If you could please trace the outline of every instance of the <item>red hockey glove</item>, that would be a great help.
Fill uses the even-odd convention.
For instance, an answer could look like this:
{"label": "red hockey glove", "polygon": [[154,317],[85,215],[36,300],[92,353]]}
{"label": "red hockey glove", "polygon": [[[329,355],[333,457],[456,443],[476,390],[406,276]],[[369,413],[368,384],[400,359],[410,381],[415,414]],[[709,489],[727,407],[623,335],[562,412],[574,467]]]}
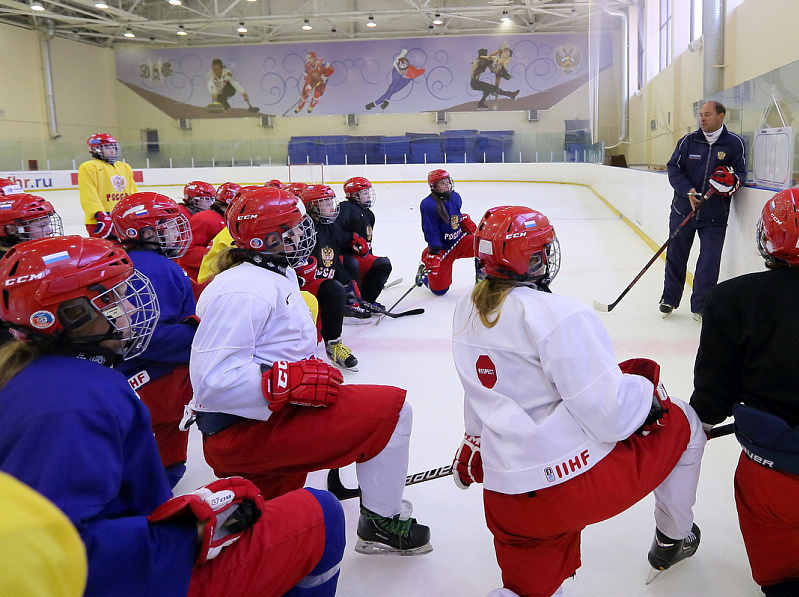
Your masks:
{"label": "red hockey glove", "polygon": [[653,360],[642,358],[635,358],[618,364],[623,373],[639,375],[651,381],[654,385],[652,404],[650,411],[642,425],[636,432],[645,436],[667,424],[670,410],[672,406],[671,400],[659,378],[660,366]]}
{"label": "red hockey glove", "polygon": [[107,238],[112,235],[113,229],[113,224],[110,213],[97,211],[94,215],[97,222],[93,235],[94,237],[101,238]]}
{"label": "red hockey glove", "polygon": [[477,225],[473,221],[468,214],[461,214],[460,227],[463,232],[467,234],[474,234],[477,229]]}
{"label": "red hockey glove", "polygon": [[353,236],[351,245],[353,249],[357,255],[362,256],[366,255],[369,251],[369,246],[366,240],[361,237],[356,233],[353,233]]}
{"label": "red hockey glove", "polygon": [[309,256],[305,264],[297,266],[294,268],[298,278],[299,285],[302,287],[314,280],[317,267],[317,261],[313,256]]}
{"label": "red hockey glove", "polygon": [[481,437],[465,434],[464,438],[461,445],[456,454],[453,464],[453,478],[457,487],[463,490],[468,489],[471,484],[476,482],[483,483],[483,472],[480,448]]}
{"label": "red hockey glove", "polygon": [[740,180],[735,174],[731,166],[719,166],[714,171],[709,180],[709,185],[719,194],[726,195],[730,195],[736,192],[740,185]]}
{"label": "red hockey glove", "polygon": [[278,361],[269,369],[264,369],[262,364],[262,391],[270,410],[275,412],[280,410],[288,403],[301,406],[326,407],[336,403],[340,386],[343,381],[343,376],[338,369],[318,359],[309,359],[296,362]]}
{"label": "red hockey glove", "polygon": [[422,261],[426,269],[432,272],[436,271],[440,266],[443,259],[443,253],[434,254],[430,254],[427,249],[423,253],[422,257]]}
{"label": "red hockey glove", "polygon": [[259,490],[251,481],[236,476],[218,480],[197,489],[193,493],[175,497],[160,505],[148,518],[151,523],[180,518],[193,518],[199,523],[204,523],[199,541],[200,546],[195,564],[202,564],[218,555],[223,548],[237,541],[244,532],[259,520],[264,503]]}

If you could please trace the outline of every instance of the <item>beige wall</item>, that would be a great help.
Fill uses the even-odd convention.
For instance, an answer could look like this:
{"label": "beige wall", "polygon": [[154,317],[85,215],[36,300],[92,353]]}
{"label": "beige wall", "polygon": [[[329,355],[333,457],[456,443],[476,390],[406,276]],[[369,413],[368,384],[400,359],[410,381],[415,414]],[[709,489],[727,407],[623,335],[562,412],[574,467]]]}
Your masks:
{"label": "beige wall", "polygon": [[0,24],[0,63],[4,77],[4,84],[0,86],[0,110],[5,111],[0,117],[0,138],[26,139],[28,138],[39,139],[47,136],[47,131],[42,70],[38,38],[36,34],[24,29]]}

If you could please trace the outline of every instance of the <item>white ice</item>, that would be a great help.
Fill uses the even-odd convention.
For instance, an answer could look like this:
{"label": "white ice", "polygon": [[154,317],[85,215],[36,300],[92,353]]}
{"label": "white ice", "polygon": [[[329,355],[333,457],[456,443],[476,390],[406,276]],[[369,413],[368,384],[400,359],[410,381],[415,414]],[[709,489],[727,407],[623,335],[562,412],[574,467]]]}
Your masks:
{"label": "white ice", "polygon": [[[565,597],[636,597],[695,596],[754,597],[761,594],[751,576],[738,525],[733,496],[733,473],[740,449],[732,435],[707,443],[694,519],[703,532],[698,554],[644,586],[649,569],[646,557],[654,531],[653,502],[651,495],[614,519],[586,528],[582,535],[582,567],[564,585]],[[450,463],[463,435],[462,393],[450,353],[451,318],[455,301],[473,288],[474,264],[466,258],[455,263],[452,287],[447,295],[438,298],[424,288],[415,288],[397,310],[423,307],[424,315],[384,321],[379,325],[345,326],[344,340],[360,361],[358,373],[345,373],[346,383],[389,384],[405,388],[414,413],[409,472],[425,471]],[[417,520],[431,527],[433,552],[421,557],[368,557],[354,552],[358,500],[344,501],[348,543],[341,570],[338,594],[347,597],[482,597],[502,583],[490,535],[484,522],[480,487],[461,492],[448,477],[408,487],[404,496],[413,502]],[[524,205],[540,210],[552,220],[561,243],[562,268],[552,287],[553,292],[571,295],[591,306],[593,299],[608,304],[621,293],[652,255],[652,250],[588,189],[579,186],[523,183],[455,183],[463,199],[463,209],[477,221],[488,207],[507,204]],[[659,259],[612,312],[600,315],[613,340],[617,358],[648,357],[660,362],[663,381],[670,394],[687,400],[691,395],[693,367],[700,329],[687,308],[688,297],[669,319],[662,320],[657,308],[663,281],[663,261]],[[405,281],[381,294],[380,302],[390,306],[411,286],[424,244],[417,205],[428,192],[425,184],[377,184],[375,254],[389,256],[394,268],[390,280],[402,277]],[[187,474],[175,490],[183,494],[215,478],[203,458],[199,434],[192,429]],[[67,232],[84,234],[76,190],[46,193],[64,219]],[[309,474],[309,486],[324,488],[326,471]],[[346,485],[355,485],[354,466],[341,471]],[[179,187],[147,188],[176,197]]]}

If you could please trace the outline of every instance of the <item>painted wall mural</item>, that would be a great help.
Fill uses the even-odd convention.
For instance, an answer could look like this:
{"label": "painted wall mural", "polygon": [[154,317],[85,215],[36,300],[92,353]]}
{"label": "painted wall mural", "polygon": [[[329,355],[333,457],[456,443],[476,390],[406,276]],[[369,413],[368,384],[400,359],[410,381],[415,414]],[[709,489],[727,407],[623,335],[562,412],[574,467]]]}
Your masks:
{"label": "painted wall mural", "polygon": [[[450,111],[548,109],[588,81],[588,34],[531,34],[517,35],[307,43],[172,49],[115,49],[117,79],[173,118],[241,117],[262,114],[293,116]],[[613,64],[611,33],[594,36],[594,55],[600,71]]]}

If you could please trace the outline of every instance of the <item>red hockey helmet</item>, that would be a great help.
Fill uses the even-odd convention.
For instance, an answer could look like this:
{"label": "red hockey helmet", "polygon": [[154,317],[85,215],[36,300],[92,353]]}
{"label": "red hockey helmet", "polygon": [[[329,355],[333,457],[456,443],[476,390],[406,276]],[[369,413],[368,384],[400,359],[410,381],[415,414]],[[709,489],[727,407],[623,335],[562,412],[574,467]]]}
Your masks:
{"label": "red hockey helmet", "polygon": [[206,182],[198,181],[192,181],[184,186],[184,204],[194,213],[209,209],[212,203],[216,200],[217,196],[216,191],[212,185]]}
{"label": "red hockey helmet", "polygon": [[296,199],[300,199],[302,193],[307,186],[307,183],[297,182],[287,184],[285,189],[295,195]]}
{"label": "red hockey helmet", "polygon": [[546,216],[530,208],[518,206],[503,206],[489,209],[483,217],[476,232],[476,257],[482,262],[486,276],[549,284],[557,274],[560,264],[560,255],[559,244],[554,229]]}
{"label": "red hockey helmet", "polygon": [[20,194],[24,192],[24,190],[21,186],[10,179],[0,177],[0,197],[9,195]]}
{"label": "red hockey helmet", "polygon": [[[3,299],[0,303],[0,318],[22,332],[36,336],[56,337],[69,335],[74,341],[95,344],[105,341],[118,341],[114,349],[128,359],[140,355],[146,348],[160,315],[157,298],[149,280],[135,270],[129,257],[121,247],[105,239],[70,236],[61,236],[22,243],[11,248],[0,262],[0,278],[3,282]],[[86,327],[88,323],[104,320],[109,324]]]}
{"label": "red hockey helmet", "polygon": [[188,221],[174,200],[164,195],[152,192],[143,192],[129,195],[117,202],[111,212],[111,217],[118,237],[124,244],[150,244],[157,245],[164,256],[173,259],[183,256],[191,245],[192,233]]}
{"label": "red hockey helmet", "polygon": [[454,184],[448,172],[442,169],[438,169],[431,171],[428,175],[428,184],[432,192],[445,197],[449,197],[454,189]]}
{"label": "red hockey helmet", "polygon": [[268,187],[258,187],[238,193],[226,212],[227,226],[238,248],[267,253],[284,258],[292,268],[305,262],[315,246],[316,235],[313,223],[306,213],[302,203],[287,191]]}
{"label": "red hockey helmet", "polygon": [[767,267],[773,267],[781,265],[799,266],[799,189],[793,188],[778,192],[763,207],[760,218],[757,224],[757,244],[759,252],[765,258]]}
{"label": "red hockey helmet", "polygon": [[366,208],[373,206],[375,202],[375,192],[371,182],[367,179],[363,177],[354,177],[347,180],[344,185],[344,192],[347,199],[355,202]]}
{"label": "red hockey helmet", "polygon": [[121,151],[117,140],[109,134],[103,133],[98,133],[90,136],[87,141],[87,145],[91,156],[95,158],[106,162],[112,164],[121,158]]}
{"label": "red hockey helmet", "polygon": [[63,228],[62,221],[52,205],[42,197],[23,193],[6,196],[0,196],[0,239],[7,239],[15,243],[35,239],[63,235]]}
{"label": "red hockey helmet", "polygon": [[285,186],[280,180],[276,179],[272,179],[268,181],[267,181],[264,186],[269,187],[281,189],[285,189]]}
{"label": "red hockey helmet", "polygon": [[228,206],[236,194],[242,187],[241,185],[230,182],[226,182],[219,186],[216,194],[217,200]]}
{"label": "red hockey helmet", "polygon": [[334,222],[339,213],[339,202],[336,197],[335,192],[330,186],[318,184],[309,185],[303,190],[300,198],[310,216],[321,223],[326,224]]}

